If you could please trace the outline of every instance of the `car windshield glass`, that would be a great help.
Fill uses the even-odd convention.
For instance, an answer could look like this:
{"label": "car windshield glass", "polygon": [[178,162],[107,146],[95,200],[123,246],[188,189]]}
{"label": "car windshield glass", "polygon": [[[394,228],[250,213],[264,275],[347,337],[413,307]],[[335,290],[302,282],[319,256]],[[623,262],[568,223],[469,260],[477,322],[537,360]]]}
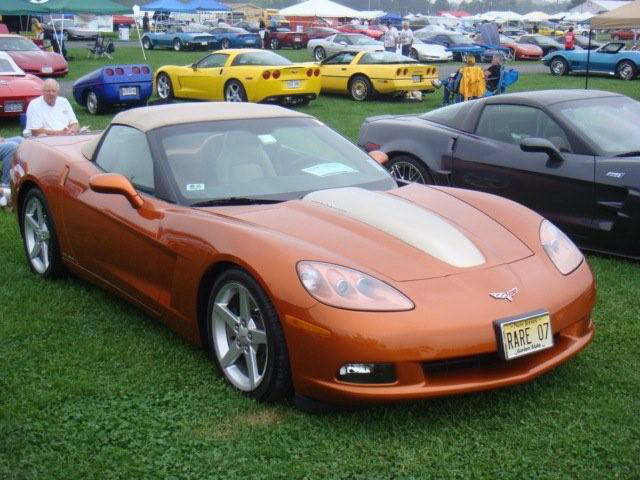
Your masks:
{"label": "car windshield glass", "polygon": [[5,58],[0,58],[0,76],[7,76],[24,75],[24,72],[17,67],[12,62]]}
{"label": "car windshield glass", "polygon": [[31,41],[27,39],[19,37],[5,37],[0,39],[0,51],[35,51],[39,50],[37,46]]}
{"label": "car windshield glass", "polygon": [[238,54],[233,61],[232,65],[236,66],[241,65],[264,66],[277,66],[292,65],[291,61],[275,53],[267,51],[256,51],[254,52]]}
{"label": "car windshield glass", "polygon": [[373,45],[378,44],[380,43],[374,40],[369,37],[362,35],[353,35],[349,37],[352,45]]}
{"label": "car windshield glass", "polygon": [[621,96],[619,97],[607,97],[565,102],[556,105],[551,108],[579,131],[582,136],[592,142],[601,151],[602,155],[611,156],[640,150],[640,102]]}
{"label": "car windshield glass", "polygon": [[546,36],[535,36],[537,37],[532,37],[541,45],[556,45],[556,43],[553,39],[545,37]]}
{"label": "car windshield glass", "polygon": [[387,190],[397,185],[384,168],[350,142],[315,119],[299,117],[219,121],[176,125],[159,129],[155,134],[183,203],[188,205],[219,199],[235,198],[294,199],[316,190],[356,186],[373,190]]}
{"label": "car windshield glass", "polygon": [[358,63],[363,64],[396,64],[419,63],[413,59],[394,52],[380,51],[375,51],[363,55]]}
{"label": "car windshield glass", "polygon": [[470,44],[472,43],[469,39],[464,36],[460,34],[452,34],[448,36],[448,37],[451,43],[458,44]]}

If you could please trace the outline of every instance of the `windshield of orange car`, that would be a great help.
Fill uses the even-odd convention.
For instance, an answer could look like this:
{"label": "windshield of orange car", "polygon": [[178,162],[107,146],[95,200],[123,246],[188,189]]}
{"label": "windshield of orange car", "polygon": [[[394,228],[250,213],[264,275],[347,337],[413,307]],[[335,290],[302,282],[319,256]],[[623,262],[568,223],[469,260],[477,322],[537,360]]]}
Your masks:
{"label": "windshield of orange car", "polygon": [[311,118],[294,117],[290,118],[268,118],[205,122],[164,127],[151,133],[161,150],[182,204],[190,205],[225,198],[258,198],[284,200],[299,198],[310,192],[324,189],[356,186],[373,190],[386,190],[397,186],[387,171],[355,145],[317,120]]}
{"label": "windshield of orange car", "polygon": [[279,66],[292,65],[291,61],[275,53],[268,51],[251,51],[253,52],[242,53],[237,55],[232,62],[232,66]]}
{"label": "windshield of orange car", "polygon": [[38,47],[31,41],[27,39],[20,37],[5,37],[0,39],[0,51],[33,51],[38,50]]}
{"label": "windshield of orange car", "polygon": [[605,97],[566,102],[562,102],[550,107],[566,121],[579,131],[582,137],[587,139],[595,145],[602,155],[609,156],[614,156],[630,152],[640,152],[640,102],[624,96],[614,97]]}

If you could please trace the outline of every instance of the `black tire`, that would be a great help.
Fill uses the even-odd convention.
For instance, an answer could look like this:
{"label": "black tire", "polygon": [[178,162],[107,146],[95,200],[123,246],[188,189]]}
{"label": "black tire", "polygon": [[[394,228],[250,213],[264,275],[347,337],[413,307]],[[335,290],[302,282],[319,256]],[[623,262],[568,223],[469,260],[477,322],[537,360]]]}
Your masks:
{"label": "black tire", "polygon": [[168,74],[163,72],[158,75],[156,82],[156,92],[158,96],[162,99],[170,99],[174,97],[174,93],[171,79]]}
{"label": "black tire", "polygon": [[562,76],[568,74],[570,70],[568,62],[562,57],[557,56],[553,57],[549,63],[550,73],[555,76]]}
{"label": "black tire", "polygon": [[410,182],[425,184],[432,184],[434,183],[433,179],[424,163],[414,157],[406,155],[396,155],[384,165],[395,179]]}
{"label": "black tire", "polygon": [[638,69],[634,63],[628,60],[620,61],[616,67],[616,76],[623,80],[632,80],[636,77],[638,73]]}
{"label": "black tire", "polygon": [[321,61],[325,59],[326,57],[326,52],[324,48],[320,46],[314,48],[314,57],[317,61]]}
{"label": "black tire", "polygon": [[154,46],[149,37],[143,37],[142,41],[143,47],[144,49],[149,50],[153,50]]}
{"label": "black tire", "polygon": [[95,115],[100,114],[104,112],[104,104],[94,92],[91,90],[86,94],[85,104],[87,109],[90,114]]}
{"label": "black tire", "polygon": [[222,39],[221,44],[221,49],[223,49],[224,50],[229,48],[230,46],[230,41],[227,39]]}
{"label": "black tire", "polygon": [[279,47],[279,40],[276,38],[271,38],[269,42],[269,46],[271,50],[277,50]]}
{"label": "black tire", "polygon": [[[21,203],[19,220],[24,249],[27,261],[31,270],[42,277],[48,279],[61,277],[65,273],[54,223],[45,196],[39,188],[33,186],[25,195]],[[43,256],[41,260],[37,256],[33,255],[35,243],[39,243],[41,248],[47,248],[47,265]],[[35,223],[41,226],[46,226],[46,233],[40,228],[37,233],[33,234]],[[34,242],[34,238],[42,239]],[[47,238],[44,240],[45,234]]]}
{"label": "black tire", "polygon": [[413,47],[410,51],[410,57],[414,59],[419,61],[419,55],[416,49],[414,48]]}
{"label": "black tire", "polygon": [[181,51],[183,47],[182,41],[178,38],[174,38],[173,43],[173,49],[176,51]]}
{"label": "black tire", "polygon": [[224,91],[224,95],[225,101],[230,102],[247,102],[248,98],[245,90],[241,82],[237,80],[233,79],[228,81],[225,85]]}
{"label": "black tire", "polygon": [[366,76],[362,75],[356,75],[350,80],[349,85],[349,91],[354,101],[363,101],[370,97],[373,93],[373,87],[370,80]]}
{"label": "black tire", "polygon": [[[228,383],[248,397],[263,402],[273,402],[290,396],[292,392],[291,372],[287,345],[277,312],[269,298],[257,281],[246,272],[238,268],[233,268],[226,271],[217,279],[210,292],[206,320],[206,331],[210,354],[218,372]],[[235,331],[231,328],[220,324],[223,316],[227,325],[231,322],[226,315],[219,316],[215,315],[217,301],[225,297],[225,291],[232,291],[238,287],[238,297],[234,297],[232,293],[228,294],[231,299],[224,307],[240,320]],[[239,373],[249,378],[248,348],[254,348],[255,372],[259,374],[259,362],[264,361],[261,377],[258,384],[239,385]],[[230,346],[225,355],[233,348],[243,349],[242,344],[246,345],[244,352],[235,357],[234,363],[225,370],[220,362],[224,359],[223,350],[225,343],[239,345],[235,347]],[[256,308],[250,308],[249,315],[250,319],[243,321],[239,306],[240,290],[249,293],[247,304]],[[256,346],[250,335],[247,340],[246,331],[252,329],[261,331],[267,339],[263,344]],[[239,332],[242,327],[246,330],[243,334]],[[242,372],[243,361],[246,372]],[[238,369],[235,374],[230,368]]]}

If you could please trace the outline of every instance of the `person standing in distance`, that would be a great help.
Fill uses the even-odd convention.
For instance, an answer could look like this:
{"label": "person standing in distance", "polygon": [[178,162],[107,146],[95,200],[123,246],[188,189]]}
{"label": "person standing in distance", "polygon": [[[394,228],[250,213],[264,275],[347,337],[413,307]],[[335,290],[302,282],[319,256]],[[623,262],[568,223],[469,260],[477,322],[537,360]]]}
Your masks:
{"label": "person standing in distance", "polygon": [[575,35],[573,31],[573,27],[569,27],[569,29],[566,33],[564,38],[565,50],[573,50],[575,47]]}
{"label": "person standing in distance", "polygon": [[401,53],[405,56],[409,56],[411,51],[411,47],[414,39],[413,32],[409,27],[409,23],[404,21],[400,37]]}
{"label": "person standing in distance", "polygon": [[389,22],[385,25],[387,26],[387,30],[384,37],[384,46],[386,51],[395,52],[398,44],[398,31],[395,26]]}

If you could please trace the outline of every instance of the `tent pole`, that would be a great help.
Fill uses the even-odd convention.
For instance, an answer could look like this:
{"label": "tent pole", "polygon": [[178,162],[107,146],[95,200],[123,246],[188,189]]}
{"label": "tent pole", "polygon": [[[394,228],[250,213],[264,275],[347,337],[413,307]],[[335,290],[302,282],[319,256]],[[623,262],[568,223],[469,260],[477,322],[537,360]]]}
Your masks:
{"label": "tent pole", "polygon": [[585,89],[588,89],[589,74],[590,70],[589,71],[590,65],[590,58],[591,46],[592,46],[591,42],[592,34],[592,30],[590,26],[589,34],[588,47],[587,60],[587,64],[585,82]]}
{"label": "tent pole", "polygon": [[134,11],[134,23],[136,27],[136,30],[137,32],[140,45],[143,55],[144,60],[147,62],[146,54],[145,53],[141,38],[139,28],[138,26],[136,17]]}

